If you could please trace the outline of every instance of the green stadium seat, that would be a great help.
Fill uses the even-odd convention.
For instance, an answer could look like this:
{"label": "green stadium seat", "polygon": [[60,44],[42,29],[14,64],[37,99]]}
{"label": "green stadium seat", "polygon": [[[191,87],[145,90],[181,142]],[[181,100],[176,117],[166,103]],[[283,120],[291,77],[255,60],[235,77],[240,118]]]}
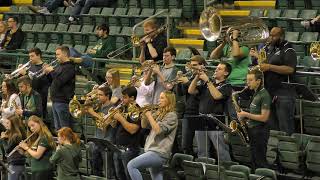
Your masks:
{"label": "green stadium seat", "polygon": [[285,34],[285,38],[287,41],[295,43],[298,42],[299,36],[299,32],[292,32],[286,31]]}
{"label": "green stadium seat", "polygon": [[72,24],[69,28],[67,33],[63,34],[62,38],[64,43],[68,43],[75,44],[75,42],[80,43],[82,42],[82,36],[77,36],[77,39],[75,39],[75,36],[78,32],[78,35],[80,35],[81,25],[77,25]]}
{"label": "green stadium seat", "polygon": [[289,20],[296,19],[298,17],[299,11],[300,10],[291,9],[287,9],[286,11],[285,9],[282,15],[282,16],[277,18],[277,25],[286,29],[286,31],[292,31],[293,29],[293,22]]}
{"label": "green stadium seat", "polygon": [[189,50],[191,49],[189,49],[185,48],[187,49],[182,49],[178,51],[176,58],[176,60],[183,60],[190,59],[192,54],[193,53]]}
{"label": "green stadium seat", "polygon": [[45,26],[44,26],[42,31],[40,33],[39,31],[37,35],[38,37],[38,42],[48,42],[48,38],[50,35],[50,33],[54,31],[56,27],[56,25],[54,24],[45,24]]}
{"label": "green stadium seat", "polygon": [[119,26],[110,26],[109,28],[110,32],[109,35],[115,36],[119,34],[121,29],[121,27]]}
{"label": "green stadium seat", "polygon": [[198,157],[200,158],[196,158],[195,161],[196,162],[201,162],[207,164],[213,164],[214,165],[216,161],[216,160],[212,158],[202,157]]}
{"label": "green stadium seat", "polygon": [[149,17],[155,14],[153,13],[155,12],[154,9],[147,8],[143,8],[141,12],[140,17]]}
{"label": "green stadium seat", "polygon": [[43,29],[44,25],[42,24],[34,24],[31,30],[29,31],[36,32],[41,32]]}
{"label": "green stadium seat", "polygon": [[302,11],[301,9],[301,12],[299,16],[299,18],[308,20],[312,19],[317,16],[317,14],[318,10],[303,9]]}
{"label": "green stadium seat", "polygon": [[317,40],[318,40],[319,33],[317,32],[303,32],[300,38],[300,41],[302,41],[302,43],[308,44]]}
{"label": "green stadium seat", "polygon": [[311,0],[312,8],[312,9],[319,10],[320,8],[320,1],[316,0]]}
{"label": "green stadium seat", "polygon": [[[207,179],[208,180],[216,180],[227,179],[225,173],[226,170],[225,169],[223,166],[218,167],[217,165],[206,164],[205,167],[206,167],[205,176]],[[218,169],[219,167],[220,174],[218,173]]]}
{"label": "green stadium seat", "polygon": [[183,154],[179,153],[175,153],[171,159],[168,165],[169,166],[164,166],[164,175],[169,178],[166,179],[179,179],[183,178],[183,171],[182,162],[185,161],[192,161],[194,157],[191,155]]}
{"label": "green stadium seat", "polygon": [[242,142],[239,136],[235,135],[228,134],[228,138],[229,144],[231,147],[232,151],[232,155],[235,161],[239,162],[242,164],[250,164],[251,162],[251,155],[250,148],[244,144]]}
{"label": "green stadium seat", "polygon": [[268,26],[269,27],[273,27],[277,25],[276,22],[276,18],[280,17],[282,10],[280,9],[269,9],[265,10],[265,15],[264,17],[260,17],[268,20],[267,24]]}
{"label": "green stadium seat", "polygon": [[56,48],[60,45],[55,43],[50,43],[47,48],[46,51],[46,53],[51,54],[55,54]]}
{"label": "green stadium seat", "polygon": [[120,35],[125,36],[131,36],[132,34],[132,27],[123,27],[121,31]]}
{"label": "green stadium seat", "polygon": [[320,174],[320,159],[319,161],[320,153],[320,138],[315,136],[309,141],[309,142],[306,148],[306,161],[307,169],[315,173]]}
{"label": "green stadium seat", "polygon": [[249,167],[242,165],[234,165],[230,167],[230,170],[226,170],[225,173],[226,174],[226,178],[231,180],[235,179],[240,180],[247,180],[249,176],[251,169]]}
{"label": "green stadium seat", "polygon": [[182,165],[184,172],[185,178],[188,180],[204,180],[205,178],[204,173],[203,164],[199,162],[185,161],[184,162],[183,160]]}
{"label": "green stadium seat", "polygon": [[102,10],[102,8],[98,7],[91,7],[88,13],[89,14],[84,14],[81,16],[83,24],[91,24],[95,23],[95,20],[96,16],[100,15]]}
{"label": "green stadium seat", "polygon": [[294,0],[294,8],[297,9],[305,9],[306,8],[305,3],[305,1],[303,0]]}
{"label": "green stadium seat", "polygon": [[266,179],[270,178],[270,180],[277,180],[277,176],[275,171],[267,168],[259,168],[255,170],[255,174],[258,175],[263,176],[268,178],[264,178],[262,179]]}
{"label": "green stadium seat", "polygon": [[250,11],[250,15],[248,16],[255,17],[264,17],[264,9],[251,9]]}
{"label": "green stadium seat", "polygon": [[230,161],[220,161],[220,166],[222,166],[227,170],[229,170],[231,166],[235,165],[239,165],[239,163],[238,162]]}
{"label": "green stadium seat", "polygon": [[34,46],[38,48],[43,52],[45,52],[47,48],[48,44],[46,43],[38,43]]}
{"label": "green stadium seat", "polygon": [[127,16],[130,17],[139,17],[141,10],[141,8],[130,8],[128,11]]}
{"label": "green stadium seat", "polygon": [[52,43],[58,43],[58,44],[62,43],[62,34],[67,32],[69,27],[69,25],[60,23],[56,26],[56,28],[50,35],[51,44]]}
{"label": "green stadium seat", "polygon": [[26,24],[23,24],[21,28],[22,30],[22,31],[26,32],[27,31],[31,31],[33,26],[33,24],[29,24],[25,23]]}
{"label": "green stadium seat", "polygon": [[286,133],[281,131],[270,130],[270,135],[268,140],[267,149],[267,160],[268,164],[272,166],[276,166],[276,161],[278,157],[278,145],[279,141],[278,136],[286,136]]}

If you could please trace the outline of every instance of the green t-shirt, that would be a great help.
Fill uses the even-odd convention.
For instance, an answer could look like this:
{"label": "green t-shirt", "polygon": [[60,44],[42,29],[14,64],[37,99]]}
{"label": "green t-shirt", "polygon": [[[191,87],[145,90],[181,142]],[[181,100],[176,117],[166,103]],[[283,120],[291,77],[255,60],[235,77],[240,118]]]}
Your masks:
{"label": "green t-shirt", "polygon": [[[271,102],[271,97],[267,91],[266,89],[262,88],[260,91],[256,92],[250,105],[250,113],[253,114],[261,114],[261,109],[270,110]],[[261,122],[253,120],[249,120],[248,125],[249,129],[250,128],[263,124],[263,122]]]}
{"label": "green t-shirt", "polygon": [[34,147],[30,147],[34,150],[35,150],[40,146],[45,147],[46,149],[46,150],[42,156],[42,157],[38,159],[31,157],[31,170],[32,172],[45,171],[52,169],[52,167],[49,161],[50,156],[51,158],[52,153],[52,149],[49,144],[47,138],[42,137],[39,141],[38,146]]}
{"label": "green t-shirt", "polygon": [[57,175],[58,173],[57,179],[60,180],[77,180],[80,178],[79,173],[79,165],[82,159],[81,150],[80,146],[78,145],[64,145],[51,156],[50,161],[52,164],[56,164],[57,166]]}
{"label": "green t-shirt", "polygon": [[106,36],[108,37],[99,39],[96,45],[93,49],[97,50],[95,54],[92,54],[92,57],[97,58],[106,58],[108,54],[112,51],[116,49],[116,42],[115,38],[111,36]]}
{"label": "green t-shirt", "polygon": [[231,46],[228,44],[226,44],[223,49],[223,56],[228,58],[227,62],[232,66],[232,71],[228,78],[228,82],[232,85],[241,85],[245,84],[246,80],[246,76],[248,71],[248,67],[251,63],[251,59],[249,55],[249,48],[246,46],[241,46],[240,48],[242,51],[245,57],[239,60],[232,57],[231,50]]}

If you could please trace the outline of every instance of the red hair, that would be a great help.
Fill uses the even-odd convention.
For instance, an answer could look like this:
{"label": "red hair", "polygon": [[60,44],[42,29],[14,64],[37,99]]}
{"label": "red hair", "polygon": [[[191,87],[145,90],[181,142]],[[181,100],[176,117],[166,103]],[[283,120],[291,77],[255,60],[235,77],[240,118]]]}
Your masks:
{"label": "red hair", "polygon": [[67,127],[64,127],[58,130],[58,136],[63,137],[65,138],[73,144],[81,145],[80,144],[80,140],[77,134],[73,132],[71,128]]}

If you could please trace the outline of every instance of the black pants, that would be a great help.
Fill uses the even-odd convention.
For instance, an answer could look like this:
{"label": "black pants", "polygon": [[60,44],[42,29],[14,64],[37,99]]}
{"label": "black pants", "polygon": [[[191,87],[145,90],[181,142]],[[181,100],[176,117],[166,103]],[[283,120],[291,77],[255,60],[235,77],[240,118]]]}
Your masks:
{"label": "black pants", "polygon": [[48,171],[44,171],[32,172],[31,179],[32,180],[52,180],[53,178],[53,174],[52,170],[46,170]]}
{"label": "black pants", "polygon": [[267,168],[268,166],[268,164],[266,158],[267,146],[269,135],[269,130],[268,126],[264,124],[265,125],[261,125],[251,128],[249,128],[248,131],[250,141],[251,159],[253,165],[253,169],[260,168]]}

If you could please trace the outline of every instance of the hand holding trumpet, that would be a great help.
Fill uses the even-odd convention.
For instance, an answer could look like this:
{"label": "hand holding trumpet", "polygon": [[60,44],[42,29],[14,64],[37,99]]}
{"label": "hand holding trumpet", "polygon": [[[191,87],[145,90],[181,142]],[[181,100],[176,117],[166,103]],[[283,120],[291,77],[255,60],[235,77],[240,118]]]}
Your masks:
{"label": "hand holding trumpet", "polygon": [[44,64],[43,67],[43,72],[44,70],[45,74],[49,74],[50,72],[54,71],[54,68],[51,66],[47,64]]}

